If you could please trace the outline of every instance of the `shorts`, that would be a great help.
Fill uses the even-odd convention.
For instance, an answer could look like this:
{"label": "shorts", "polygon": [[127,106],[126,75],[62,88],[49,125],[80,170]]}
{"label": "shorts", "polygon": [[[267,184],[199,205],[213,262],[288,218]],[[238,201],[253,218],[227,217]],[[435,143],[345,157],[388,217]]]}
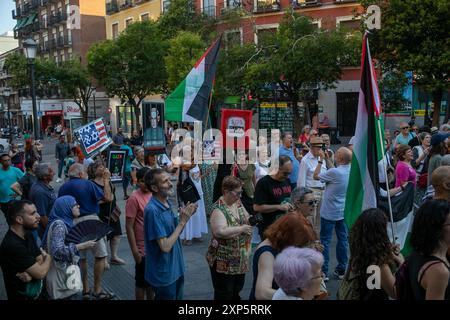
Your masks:
{"label": "shorts", "polygon": [[141,261],[138,265],[136,262],[135,267],[135,285],[137,288],[146,289],[150,287],[150,285],[145,279],[145,257],[143,257],[142,256]]}
{"label": "shorts", "polygon": [[[98,240],[95,246],[89,249],[82,250],[78,253],[80,253],[80,259],[84,260],[86,257],[87,251],[91,251],[94,257],[97,258],[103,258],[108,256],[107,246],[107,242],[106,237],[101,238],[103,239]],[[95,214],[89,214],[91,215],[87,215],[74,219],[74,225],[87,220],[100,220],[98,216]]]}

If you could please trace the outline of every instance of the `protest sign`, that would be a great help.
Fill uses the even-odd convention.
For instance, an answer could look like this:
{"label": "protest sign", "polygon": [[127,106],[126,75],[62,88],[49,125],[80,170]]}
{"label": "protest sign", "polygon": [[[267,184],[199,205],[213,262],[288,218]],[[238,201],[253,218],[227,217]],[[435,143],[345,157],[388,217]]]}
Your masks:
{"label": "protest sign", "polygon": [[124,173],[125,161],[125,159],[127,151],[125,150],[112,150],[109,152],[108,163],[108,168],[111,173],[111,182],[122,182]]}

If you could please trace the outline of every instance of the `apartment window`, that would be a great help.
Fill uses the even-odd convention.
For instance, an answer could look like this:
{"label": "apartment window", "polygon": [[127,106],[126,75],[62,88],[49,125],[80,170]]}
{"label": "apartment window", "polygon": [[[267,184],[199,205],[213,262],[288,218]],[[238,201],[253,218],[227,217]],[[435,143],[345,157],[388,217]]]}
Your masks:
{"label": "apartment window", "polygon": [[274,38],[277,31],[277,26],[271,26],[269,27],[265,27],[257,29],[256,37],[255,38],[255,42],[257,45],[264,46],[269,45],[274,42]]}
{"label": "apartment window", "polygon": [[241,6],[241,1],[239,0],[226,0],[226,7],[229,8],[236,8]]}
{"label": "apartment window", "polygon": [[64,57],[65,59],[64,54],[60,54],[60,61],[61,63],[65,60]]}
{"label": "apartment window", "polygon": [[125,20],[125,27],[127,27],[133,22],[133,18],[129,18]]}
{"label": "apartment window", "polygon": [[225,44],[225,48],[228,49],[232,48],[236,46],[240,46],[242,43],[241,30],[228,30],[230,31],[226,31],[224,35]]}
{"label": "apartment window", "polygon": [[149,13],[143,13],[145,14],[141,14],[141,21],[149,21],[150,18]]}
{"label": "apartment window", "polygon": [[167,12],[169,8],[170,4],[170,0],[166,0],[162,2],[163,13]]}
{"label": "apartment window", "polygon": [[112,38],[115,39],[117,38],[119,34],[118,23],[116,23],[112,25]]}
{"label": "apartment window", "polygon": [[360,23],[361,23],[359,19],[357,20],[353,20],[347,20],[339,21],[339,25],[342,29],[343,28],[353,31],[356,31],[360,29]]}
{"label": "apartment window", "polygon": [[215,0],[202,0],[203,2],[203,13],[208,16],[211,17],[215,17],[216,15],[216,11]]}

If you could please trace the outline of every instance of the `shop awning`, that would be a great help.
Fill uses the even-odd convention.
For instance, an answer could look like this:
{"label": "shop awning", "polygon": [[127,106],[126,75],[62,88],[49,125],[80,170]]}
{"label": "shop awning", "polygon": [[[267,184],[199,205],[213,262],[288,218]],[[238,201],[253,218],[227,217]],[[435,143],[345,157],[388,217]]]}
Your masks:
{"label": "shop awning", "polygon": [[24,23],[29,19],[27,18],[22,18],[24,19],[20,19],[18,20],[16,25],[13,30],[16,31],[22,27]]}
{"label": "shop awning", "polygon": [[26,23],[20,27],[25,27],[29,25],[33,24],[37,16],[37,13],[33,13],[35,14],[31,14],[28,18],[24,18],[26,19]]}

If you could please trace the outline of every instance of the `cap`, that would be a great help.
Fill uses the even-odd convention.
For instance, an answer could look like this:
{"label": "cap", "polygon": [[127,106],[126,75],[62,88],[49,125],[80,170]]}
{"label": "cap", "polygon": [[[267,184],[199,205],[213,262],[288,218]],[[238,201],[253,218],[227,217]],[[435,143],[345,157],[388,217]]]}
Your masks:
{"label": "cap", "polygon": [[323,144],[324,143],[322,138],[318,137],[312,137],[310,140],[310,145],[313,146],[313,145],[318,146],[316,145],[322,146]]}
{"label": "cap", "polygon": [[433,146],[438,144],[446,140],[450,135],[450,133],[442,132],[440,132],[433,135],[432,134],[431,141],[431,145]]}
{"label": "cap", "polygon": [[433,134],[438,132],[438,127],[432,127],[431,130],[432,135]]}
{"label": "cap", "polygon": [[356,137],[355,139],[355,136],[352,136],[348,144],[351,145],[353,145],[355,141]]}

